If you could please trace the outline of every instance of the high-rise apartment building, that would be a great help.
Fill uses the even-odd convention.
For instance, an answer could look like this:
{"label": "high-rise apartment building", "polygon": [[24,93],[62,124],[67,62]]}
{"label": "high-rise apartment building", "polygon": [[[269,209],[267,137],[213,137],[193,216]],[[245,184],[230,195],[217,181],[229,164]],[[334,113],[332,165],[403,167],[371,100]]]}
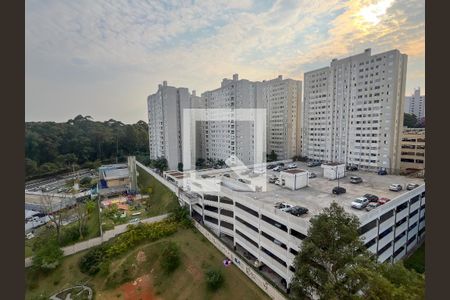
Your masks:
{"label": "high-rise apartment building", "polygon": [[407,55],[401,53],[397,50],[393,50],[371,56],[371,49],[367,49],[362,53],[342,59],[333,59],[330,66],[305,73],[304,78],[304,103],[302,137],[302,154],[311,159],[339,162],[358,166],[363,169],[375,170],[382,167],[392,170],[400,170],[400,143],[403,127],[404,98],[406,75]]}
{"label": "high-rise apartment building", "polygon": [[187,88],[179,88],[168,86],[165,80],[162,85],[160,84],[156,93],[149,96],[147,100],[149,121],[149,139],[150,159],[156,159],[162,157],[167,159],[169,169],[177,169],[178,165],[182,160],[183,142],[182,137],[183,129],[183,110],[186,108],[193,108],[201,106],[200,97],[196,96],[194,91],[191,95]]}
{"label": "high-rise apartment building", "polygon": [[425,95],[421,95],[420,92],[420,88],[416,88],[418,89],[415,89],[413,94],[410,96],[405,97],[405,113],[413,114],[418,118],[416,119],[421,119],[425,117]]}
{"label": "high-rise apartment building", "polygon": [[276,78],[268,81],[261,82],[263,102],[266,106],[267,110],[267,153],[269,154],[273,150],[277,155],[277,159],[282,160],[288,159],[301,154],[301,114],[302,82],[297,80],[285,79],[284,80],[281,75]]}
{"label": "high-rise apartment building", "polygon": [[[257,82],[253,82],[243,79],[239,80],[238,74],[234,74],[232,79],[223,79],[220,88],[210,91],[204,92],[202,96],[207,109],[206,116],[211,121],[203,122],[202,135],[203,133],[203,158],[216,161],[230,158],[232,163],[237,163],[236,158],[245,164],[251,164],[255,162],[255,124],[251,121],[236,120],[235,109],[248,109],[263,108],[261,93],[261,89]],[[220,117],[226,120],[215,121],[214,119]]]}
{"label": "high-rise apartment building", "polygon": [[[208,121],[203,130],[203,154],[206,159],[210,158],[216,160],[236,157],[245,164],[251,164],[257,161],[255,155],[255,139],[264,138],[260,136],[255,136],[255,123],[251,121],[243,121],[235,120],[235,109],[257,109],[266,108],[265,141],[266,147],[264,154],[267,154],[274,150],[279,160],[288,159],[300,154],[301,130],[301,100],[302,92],[301,81],[289,79],[284,79],[280,76],[271,80],[260,82],[254,82],[243,79],[239,80],[238,74],[234,74],[232,79],[223,79],[222,83],[220,88],[203,93],[202,97],[208,110],[207,114],[213,117],[215,108],[230,109],[226,121]],[[223,114],[223,110],[217,113]]]}

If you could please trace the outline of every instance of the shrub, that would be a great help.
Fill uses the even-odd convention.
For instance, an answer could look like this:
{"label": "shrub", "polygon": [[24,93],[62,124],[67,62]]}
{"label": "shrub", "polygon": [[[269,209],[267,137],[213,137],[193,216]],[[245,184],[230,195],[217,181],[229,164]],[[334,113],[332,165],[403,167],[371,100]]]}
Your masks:
{"label": "shrub", "polygon": [[207,287],[211,290],[214,291],[218,289],[222,286],[224,282],[224,278],[221,271],[219,270],[209,269],[211,270],[207,271],[205,275]]}
{"label": "shrub", "polygon": [[167,246],[163,249],[162,254],[162,258],[160,262],[161,268],[167,273],[171,273],[177,269],[181,262],[180,253],[179,247],[173,242],[169,242]]}
{"label": "shrub", "polygon": [[148,242],[157,240],[163,237],[168,236],[176,232],[177,228],[177,224],[169,220],[165,220],[160,222],[148,224],[129,225],[129,230],[119,236],[114,242],[106,251],[108,257],[114,257],[118,255],[123,254],[131,248],[136,246],[144,240]]}
{"label": "shrub", "polygon": [[[78,241],[80,239],[80,235],[78,226],[71,226],[62,230],[60,240],[60,245],[63,247]],[[83,232],[84,237],[88,234],[88,230],[87,226],[83,226],[82,230]]]}
{"label": "shrub", "polygon": [[87,252],[84,256],[82,256],[79,262],[79,267],[81,272],[92,276],[98,273],[100,270],[102,266],[101,264],[106,260],[106,248],[101,246],[93,248]]}
{"label": "shrub", "polygon": [[32,259],[33,261],[33,267],[40,270],[45,271],[50,271],[55,269],[60,263],[63,256],[63,252],[55,239],[49,239],[45,244],[44,242],[38,250],[35,253]]}
{"label": "shrub", "polygon": [[179,223],[182,227],[188,228],[193,226],[192,219],[190,218],[189,211],[186,207],[177,206],[177,207],[170,212],[170,216],[169,218],[171,221]]}

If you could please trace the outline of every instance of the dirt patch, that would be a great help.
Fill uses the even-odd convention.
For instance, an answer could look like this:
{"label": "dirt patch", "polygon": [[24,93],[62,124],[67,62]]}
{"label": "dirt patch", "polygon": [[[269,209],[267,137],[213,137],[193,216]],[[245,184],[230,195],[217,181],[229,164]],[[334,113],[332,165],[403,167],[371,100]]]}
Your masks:
{"label": "dirt patch", "polygon": [[118,289],[122,292],[123,298],[121,299],[128,300],[160,300],[154,295],[153,291],[151,279],[149,274],[147,274],[137,278],[133,281],[123,285]]}
{"label": "dirt patch", "polygon": [[199,281],[202,277],[202,272],[195,266],[191,264],[190,263],[187,267],[187,271],[194,277],[194,280]]}
{"label": "dirt patch", "polygon": [[144,250],[143,252],[142,250],[138,252],[136,256],[136,260],[138,264],[140,264],[146,261],[147,259],[146,254],[145,256]]}

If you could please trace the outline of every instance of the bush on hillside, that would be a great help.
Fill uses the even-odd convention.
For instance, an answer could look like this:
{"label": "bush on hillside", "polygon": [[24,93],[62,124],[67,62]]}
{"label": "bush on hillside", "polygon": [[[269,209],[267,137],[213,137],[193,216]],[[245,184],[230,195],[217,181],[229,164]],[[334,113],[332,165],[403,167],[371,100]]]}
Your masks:
{"label": "bush on hillside", "polygon": [[224,282],[224,278],[222,273],[220,270],[210,269],[210,270],[206,272],[205,277],[207,286],[210,290],[214,291],[218,289],[222,286]]}
{"label": "bush on hillside", "polygon": [[79,267],[81,272],[92,276],[96,274],[100,271],[102,264],[106,259],[106,247],[102,246],[98,247],[93,248],[87,252],[84,256],[82,256],[79,262]]}
{"label": "bush on hillside", "polygon": [[167,246],[163,249],[160,264],[162,269],[167,273],[171,273],[177,269],[181,262],[180,251],[179,247],[173,242],[169,242]]}

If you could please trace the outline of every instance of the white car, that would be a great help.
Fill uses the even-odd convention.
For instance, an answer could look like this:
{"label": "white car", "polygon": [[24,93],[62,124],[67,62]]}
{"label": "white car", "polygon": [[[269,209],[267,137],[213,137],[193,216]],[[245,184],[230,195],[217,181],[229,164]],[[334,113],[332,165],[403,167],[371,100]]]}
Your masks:
{"label": "white car", "polygon": [[389,186],[389,190],[392,191],[401,191],[402,189],[402,185],[398,184],[392,184]]}
{"label": "white car", "polygon": [[365,208],[369,203],[370,202],[367,198],[363,197],[360,197],[356,199],[351,203],[351,207],[355,208],[356,209],[360,209],[360,210]]}
{"label": "white car", "polygon": [[275,208],[277,208],[283,211],[289,210],[289,209],[293,207],[293,205],[287,203],[281,202],[279,202],[275,204]]}
{"label": "white car", "polygon": [[289,164],[287,166],[288,169],[292,169],[297,168],[297,164],[293,163]]}

